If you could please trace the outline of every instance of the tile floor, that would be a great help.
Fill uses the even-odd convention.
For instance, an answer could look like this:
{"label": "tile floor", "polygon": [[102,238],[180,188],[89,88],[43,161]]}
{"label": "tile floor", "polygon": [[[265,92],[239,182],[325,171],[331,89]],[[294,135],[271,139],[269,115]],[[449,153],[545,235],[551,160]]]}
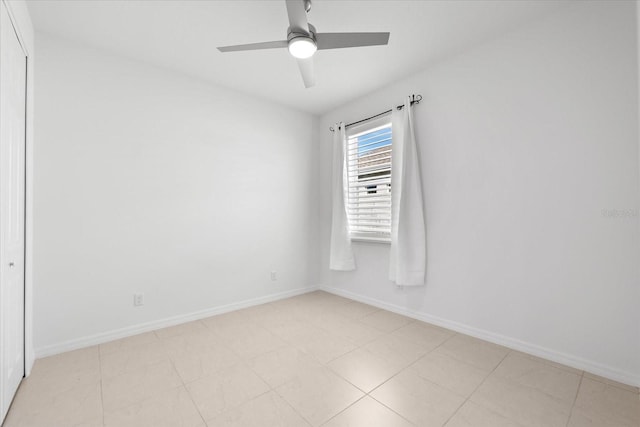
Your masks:
{"label": "tile floor", "polygon": [[323,292],[316,292],[38,360],[31,376],[22,383],[4,426],[73,427],[105,426],[260,427],[331,427],[490,426],[640,426],[640,401],[637,389],[583,372]]}

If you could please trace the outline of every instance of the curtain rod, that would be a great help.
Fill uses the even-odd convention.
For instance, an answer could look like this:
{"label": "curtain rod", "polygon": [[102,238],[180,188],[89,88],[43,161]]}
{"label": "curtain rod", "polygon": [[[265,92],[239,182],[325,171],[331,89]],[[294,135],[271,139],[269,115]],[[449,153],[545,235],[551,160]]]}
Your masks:
{"label": "curtain rod", "polygon": [[[393,111],[391,109],[375,115],[355,122],[344,125],[346,129],[347,128],[360,123],[365,122],[386,114],[387,114]],[[417,104],[422,100],[422,95],[416,95],[411,95],[411,100],[410,105]],[[404,107],[404,105],[399,105],[395,108],[398,110],[402,110]],[[331,126],[329,131],[333,132],[336,130]]]}

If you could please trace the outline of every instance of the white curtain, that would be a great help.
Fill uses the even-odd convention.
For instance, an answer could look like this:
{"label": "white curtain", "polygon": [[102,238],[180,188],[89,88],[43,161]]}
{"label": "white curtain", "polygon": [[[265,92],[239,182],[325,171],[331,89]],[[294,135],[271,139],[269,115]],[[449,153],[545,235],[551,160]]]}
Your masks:
{"label": "white curtain", "polygon": [[414,120],[410,97],[405,101],[403,110],[398,111],[394,108],[392,127],[393,136],[392,153],[392,221],[389,278],[398,285],[411,286],[425,285],[426,261],[426,235],[419,161],[414,130]]}
{"label": "white curtain", "polygon": [[346,133],[344,123],[338,123],[334,125],[333,140],[333,166],[332,189],[332,202],[333,206],[330,254],[330,270],[355,270],[355,260],[352,249],[348,229],[348,221],[346,208],[344,187],[347,181],[346,176]]}

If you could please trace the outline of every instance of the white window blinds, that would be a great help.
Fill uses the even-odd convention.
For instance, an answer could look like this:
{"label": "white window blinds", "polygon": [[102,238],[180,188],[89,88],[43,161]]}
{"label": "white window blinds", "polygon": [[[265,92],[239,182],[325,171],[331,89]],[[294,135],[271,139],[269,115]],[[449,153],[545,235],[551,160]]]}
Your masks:
{"label": "white window blinds", "polygon": [[379,241],[390,242],[391,222],[391,183],[392,131],[390,116],[369,125],[364,129],[360,127],[348,133],[347,138],[347,209],[349,225],[349,231],[352,238]]}

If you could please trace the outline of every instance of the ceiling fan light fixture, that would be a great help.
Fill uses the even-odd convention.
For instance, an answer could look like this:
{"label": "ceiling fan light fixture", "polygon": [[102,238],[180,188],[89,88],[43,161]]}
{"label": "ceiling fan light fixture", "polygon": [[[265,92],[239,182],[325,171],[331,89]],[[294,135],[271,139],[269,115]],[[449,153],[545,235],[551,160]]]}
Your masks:
{"label": "ceiling fan light fixture", "polygon": [[317,45],[313,38],[305,36],[301,36],[299,37],[295,37],[289,40],[288,45],[288,49],[291,55],[296,58],[300,59],[304,59],[309,58],[314,55],[317,49]]}
{"label": "ceiling fan light fixture", "polygon": [[218,47],[219,52],[232,52],[282,48],[287,47],[291,55],[295,58],[306,88],[313,86],[315,81],[314,67],[312,57],[318,49],[322,50],[358,47],[388,45],[389,32],[357,32],[335,33],[317,33],[316,28],[308,22],[307,15],[311,8],[312,0],[285,0],[289,24],[286,40],[282,40]]}

